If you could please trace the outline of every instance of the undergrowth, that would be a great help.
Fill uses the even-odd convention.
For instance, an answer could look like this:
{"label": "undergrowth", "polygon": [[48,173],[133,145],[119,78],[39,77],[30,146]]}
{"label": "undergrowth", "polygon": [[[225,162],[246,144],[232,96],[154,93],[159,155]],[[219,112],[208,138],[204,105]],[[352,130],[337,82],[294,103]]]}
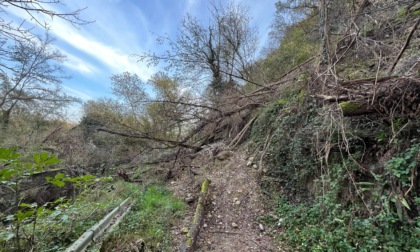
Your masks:
{"label": "undergrowth", "polygon": [[[299,91],[290,89],[259,114],[251,134],[251,146],[257,150],[256,156],[266,154],[263,158],[266,172],[261,182],[262,189],[267,191],[271,198],[279,200],[275,203],[276,218],[267,218],[266,223],[282,230],[279,238],[293,251],[419,251],[420,245],[420,194],[418,170],[420,166],[420,144],[418,139],[420,134],[415,121],[405,121],[399,118],[391,119],[391,125],[386,125],[378,116],[363,116],[351,118],[344,118],[337,107],[319,107],[302,99]],[[271,142],[267,146],[267,138]]]}
{"label": "undergrowth", "polygon": [[159,186],[150,186],[135,197],[136,201],[131,210],[120,224],[107,236],[102,245],[100,251],[126,251],[134,248],[130,247],[138,241],[143,240],[147,248],[151,251],[172,251],[170,247],[170,227],[174,224],[178,217],[182,214],[185,207],[184,202],[176,198],[167,190],[163,187]]}
{"label": "undergrowth", "polygon": [[305,93],[295,88],[290,88],[284,92],[280,98],[261,112],[252,130],[251,136],[252,142],[251,149],[255,148],[264,153],[264,143],[270,138],[270,144],[264,157],[267,177],[275,178],[276,186],[295,200],[306,191],[306,182],[316,174],[317,166],[317,161],[314,155],[313,141],[316,137],[314,129],[318,128],[321,122],[314,116],[317,112],[317,108],[313,104],[309,104],[302,106],[305,101]]}

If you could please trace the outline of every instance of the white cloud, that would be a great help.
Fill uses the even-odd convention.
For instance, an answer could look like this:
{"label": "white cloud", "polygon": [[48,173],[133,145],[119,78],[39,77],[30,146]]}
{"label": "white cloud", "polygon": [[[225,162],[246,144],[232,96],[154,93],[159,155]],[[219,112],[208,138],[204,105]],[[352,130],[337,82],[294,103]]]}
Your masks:
{"label": "white cloud", "polygon": [[118,48],[114,48],[87,36],[83,36],[80,31],[71,26],[60,21],[53,24],[51,30],[53,34],[69,44],[106,65],[112,72],[117,73],[127,71],[138,74],[142,79],[147,80],[153,72],[145,66],[141,68],[135,58],[131,57],[129,52],[125,52]]}
{"label": "white cloud", "polygon": [[[132,57],[131,54],[139,52],[132,45],[136,43],[133,33],[129,32],[125,33],[121,30],[113,34],[108,31],[117,25],[103,23],[94,27],[101,30],[95,32],[96,35],[103,33],[106,36],[93,36],[88,31],[83,30],[85,27],[94,26],[95,23],[85,26],[81,26],[79,30],[67,22],[60,19],[55,19],[54,22],[50,22],[50,32],[60,40],[67,43],[85,54],[85,58],[90,57],[106,66],[109,69],[105,70],[109,75],[126,71],[136,73],[142,80],[148,80],[155,70],[147,67],[144,63],[138,62],[136,58]],[[69,56],[69,62],[65,63],[67,67],[86,73],[91,73],[96,69],[90,66],[93,66],[80,58]],[[35,20],[29,18],[27,13],[19,9],[10,9],[10,12],[16,16],[27,20],[36,26]],[[40,20],[48,19],[45,15],[40,14]],[[118,23],[123,20],[115,20],[115,15],[112,21]],[[145,19],[141,22],[147,22]],[[99,7],[96,11],[100,11]]]}
{"label": "white cloud", "polygon": [[94,97],[81,91],[77,90],[66,85],[62,85],[63,88],[65,93],[71,96],[77,97],[83,101],[93,100],[94,98]]}
{"label": "white cloud", "polygon": [[69,68],[85,75],[90,75],[100,72],[97,68],[78,57],[68,52],[67,51],[57,47],[58,50],[61,51],[65,56],[66,54],[67,59],[64,63],[65,66]]}

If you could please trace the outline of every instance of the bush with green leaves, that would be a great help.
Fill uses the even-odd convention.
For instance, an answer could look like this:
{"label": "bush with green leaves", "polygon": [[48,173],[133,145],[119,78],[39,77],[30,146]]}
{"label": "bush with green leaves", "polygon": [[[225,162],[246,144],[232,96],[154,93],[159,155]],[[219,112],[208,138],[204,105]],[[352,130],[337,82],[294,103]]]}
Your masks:
{"label": "bush with green leaves", "polygon": [[[69,221],[69,217],[64,210],[70,208],[70,203],[68,199],[60,198],[42,205],[35,203],[25,202],[22,186],[23,183],[30,183],[31,176],[49,170],[60,163],[60,159],[49,153],[44,152],[35,154],[30,157],[21,156],[14,148],[0,148],[0,183],[13,193],[13,197],[8,197],[13,201],[10,213],[6,216],[2,215],[2,221],[4,225],[0,226],[0,242],[3,246],[5,251],[38,250],[42,240],[52,240],[48,237],[48,232],[54,233],[61,225]],[[71,183],[74,187],[79,189],[95,182],[95,176],[90,175],[86,175],[78,177],[69,177],[62,173],[58,173],[53,177],[46,177],[46,182],[54,186],[63,187],[67,183]]]}

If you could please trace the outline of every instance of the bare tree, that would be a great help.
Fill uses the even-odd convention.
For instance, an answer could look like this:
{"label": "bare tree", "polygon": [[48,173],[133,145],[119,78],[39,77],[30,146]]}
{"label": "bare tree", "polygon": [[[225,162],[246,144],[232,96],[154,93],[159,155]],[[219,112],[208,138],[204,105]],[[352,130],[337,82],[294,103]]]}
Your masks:
{"label": "bare tree", "polygon": [[60,64],[66,58],[59,51],[51,50],[52,39],[47,36],[44,40],[16,41],[13,46],[9,46],[0,62],[0,109],[3,113],[1,119],[4,126],[8,125],[11,113],[18,107],[24,108],[28,110],[36,110],[41,108],[58,108],[70,102],[78,101],[76,98],[68,96],[61,92],[61,79],[66,78]]}
{"label": "bare tree", "polygon": [[144,101],[148,100],[148,96],[145,91],[144,84],[138,76],[139,75],[128,73],[130,72],[124,72],[124,73],[111,76],[112,91],[114,95],[122,99],[130,111],[133,116],[139,117],[143,111],[144,107]]}
{"label": "bare tree", "polygon": [[48,22],[43,18],[45,17],[62,19],[76,26],[91,23],[81,18],[80,14],[85,8],[68,11],[59,11],[66,5],[60,0],[0,0],[0,12],[4,14],[0,19],[0,37],[3,41],[8,39],[17,40],[25,39],[26,40],[35,38],[30,29],[25,29],[23,23],[17,23],[12,20],[7,18],[10,11],[9,10],[13,8],[25,11],[35,23],[47,30],[49,29]]}
{"label": "bare tree", "polygon": [[145,60],[152,64],[156,64],[164,62],[168,68],[183,74],[188,73],[192,77],[209,77],[210,81],[209,85],[213,94],[218,95],[225,89],[233,85],[235,79],[247,79],[249,75],[249,70],[253,62],[256,50],[257,30],[251,27],[247,8],[240,4],[233,3],[223,6],[212,3],[211,8],[211,18],[208,24],[203,24],[195,17],[187,15],[182,22],[179,34],[175,40],[168,37],[159,37],[160,41],[168,45],[170,49],[162,54],[146,53],[139,56],[139,60]]}

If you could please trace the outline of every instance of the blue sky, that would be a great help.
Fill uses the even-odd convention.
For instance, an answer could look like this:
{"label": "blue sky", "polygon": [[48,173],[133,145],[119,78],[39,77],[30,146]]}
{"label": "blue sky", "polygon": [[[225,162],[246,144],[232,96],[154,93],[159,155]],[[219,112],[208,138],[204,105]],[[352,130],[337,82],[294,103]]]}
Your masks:
{"label": "blue sky", "polygon": [[[51,35],[56,38],[54,45],[67,56],[67,60],[64,64],[65,70],[73,78],[63,81],[63,90],[69,94],[80,98],[84,101],[111,96],[110,83],[110,76],[126,71],[137,74],[143,81],[147,81],[151,75],[160,69],[146,67],[145,63],[136,61],[138,60],[132,55],[144,52],[163,50],[162,46],[156,44],[156,35],[167,35],[174,38],[183,17],[188,13],[205,22],[209,19],[209,0],[75,0],[63,0],[66,9],[71,10],[88,7],[82,13],[81,17],[87,20],[96,22],[76,28],[63,20],[44,18],[51,26]],[[253,19],[253,25],[259,28],[260,39],[260,47],[264,45],[269,29],[270,24],[274,18],[276,0],[243,0],[242,3],[249,7],[250,14]],[[24,13],[17,10],[10,10],[13,15],[23,18],[27,18]],[[72,109],[76,114],[81,112],[76,109]],[[222,5],[228,1],[221,0]]]}

